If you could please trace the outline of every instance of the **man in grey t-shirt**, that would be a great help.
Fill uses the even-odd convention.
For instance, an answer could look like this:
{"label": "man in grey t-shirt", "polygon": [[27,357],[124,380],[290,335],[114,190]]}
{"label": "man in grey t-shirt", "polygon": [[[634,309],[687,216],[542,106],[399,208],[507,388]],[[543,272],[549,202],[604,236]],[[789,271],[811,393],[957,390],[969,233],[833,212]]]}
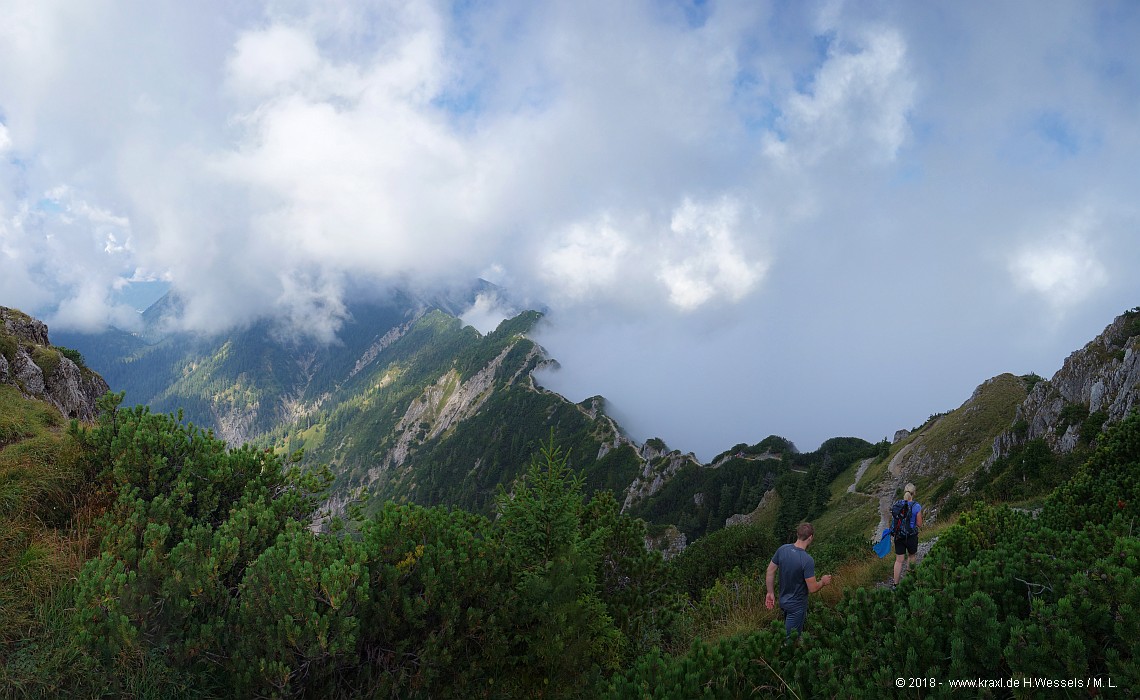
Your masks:
{"label": "man in grey t-shirt", "polygon": [[815,576],[814,559],[805,551],[814,539],[814,527],[809,523],[801,523],[797,529],[797,539],[795,543],[782,545],[774,554],[767,568],[766,575],[766,607],[772,610],[776,601],[773,590],[777,569],[780,576],[780,592],[779,603],[786,616],[786,633],[790,636],[792,630],[802,633],[807,610],[808,595],[831,583],[832,575],[825,575],[817,580]]}

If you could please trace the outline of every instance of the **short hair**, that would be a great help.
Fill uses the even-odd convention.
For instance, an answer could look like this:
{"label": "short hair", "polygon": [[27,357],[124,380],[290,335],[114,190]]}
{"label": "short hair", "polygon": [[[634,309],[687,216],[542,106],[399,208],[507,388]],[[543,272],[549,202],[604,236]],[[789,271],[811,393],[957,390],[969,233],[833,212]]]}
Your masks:
{"label": "short hair", "polygon": [[797,539],[800,540],[806,540],[814,535],[814,528],[810,522],[804,522],[799,524],[796,531]]}

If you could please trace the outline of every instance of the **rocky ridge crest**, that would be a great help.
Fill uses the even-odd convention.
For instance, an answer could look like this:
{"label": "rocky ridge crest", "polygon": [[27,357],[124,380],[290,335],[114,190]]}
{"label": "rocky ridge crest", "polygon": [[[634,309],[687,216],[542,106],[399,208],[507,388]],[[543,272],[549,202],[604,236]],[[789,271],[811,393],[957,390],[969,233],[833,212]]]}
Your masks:
{"label": "rocky ridge crest", "polygon": [[685,466],[690,464],[702,466],[692,453],[682,453],[678,450],[670,450],[666,444],[658,438],[652,438],[644,443],[637,452],[643,464],[641,471],[626,490],[622,510],[625,511],[638,502],[655,494],[679,471]]}
{"label": "rocky ridge crest", "polygon": [[[1017,411],[1013,427],[994,439],[991,461],[1007,455],[1016,447],[1034,439],[1043,438],[1053,452],[1069,453],[1077,446],[1082,430],[1098,430],[1121,421],[1134,409],[1140,406],[1140,306],[1119,316],[1098,336],[1068,357],[1051,379],[1038,381]],[[1077,422],[1074,417],[1087,416],[1086,421]]]}

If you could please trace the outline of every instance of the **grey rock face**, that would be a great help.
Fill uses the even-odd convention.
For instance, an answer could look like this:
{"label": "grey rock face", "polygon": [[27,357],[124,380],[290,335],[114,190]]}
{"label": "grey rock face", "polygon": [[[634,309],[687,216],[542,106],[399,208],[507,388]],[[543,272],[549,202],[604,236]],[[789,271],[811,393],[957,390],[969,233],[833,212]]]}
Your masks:
{"label": "grey rock face", "polygon": [[1096,338],[1068,357],[1059,371],[1049,381],[1039,381],[1018,410],[1015,422],[1022,425],[1022,431],[1008,431],[994,440],[993,459],[1007,455],[1013,449],[1029,440],[1043,438],[1053,451],[1070,452],[1078,445],[1081,436],[1079,426],[1069,425],[1062,430],[1062,413],[1067,406],[1077,404],[1085,406],[1090,414],[1103,413],[1105,420],[1102,426],[1119,422],[1140,404],[1140,313],[1129,312],[1118,317]]}
{"label": "grey rock face", "polygon": [[57,407],[65,417],[91,421],[96,416],[96,400],[110,389],[99,375],[78,365],[51,346],[48,336],[48,327],[42,322],[13,309],[0,306],[0,336],[7,339],[6,346],[11,358],[0,355],[0,383],[15,385],[24,395],[45,400]]}
{"label": "grey rock face", "polygon": [[97,399],[110,389],[102,378],[90,371],[85,371],[65,356],[50,377],[45,379],[45,389],[50,401],[61,409],[66,416],[83,420],[92,420],[96,413],[95,406]]}
{"label": "grey rock face", "polygon": [[3,334],[12,336],[17,340],[28,344],[45,346],[50,344],[48,340],[48,330],[47,325],[16,310],[5,307],[0,307],[0,323],[3,327]]}
{"label": "grey rock face", "polygon": [[12,363],[13,377],[18,386],[22,387],[25,393],[32,396],[42,397],[45,391],[45,384],[42,370],[36,365],[32,358],[22,346],[18,351]]}
{"label": "grey rock face", "polygon": [[626,491],[622,510],[625,511],[639,501],[650,497],[663,488],[670,478],[688,464],[700,465],[692,454],[683,454],[678,451],[670,450],[659,440],[650,440],[643,445],[639,453],[643,461],[642,471],[636,476]]}

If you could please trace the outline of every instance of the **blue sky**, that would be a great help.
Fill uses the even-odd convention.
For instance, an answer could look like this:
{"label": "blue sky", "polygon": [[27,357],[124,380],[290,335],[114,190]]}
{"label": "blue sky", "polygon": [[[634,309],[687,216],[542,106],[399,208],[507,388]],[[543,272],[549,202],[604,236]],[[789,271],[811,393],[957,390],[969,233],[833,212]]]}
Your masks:
{"label": "blue sky", "polygon": [[424,287],[482,276],[510,290],[511,302],[485,298],[469,317],[485,325],[510,306],[543,305],[551,310],[537,337],[563,367],[541,379],[573,400],[603,394],[636,438],[657,437],[706,458],[732,445],[779,433],[806,450],[837,434],[877,440],[963,403],[978,384],[1002,371],[1048,375],[1121,312],[1138,305],[1140,146],[1140,8],[1130,2],[493,2],[23,2],[0,0],[0,303],[38,314],[54,328],[133,324],[140,304],[169,285],[187,298],[185,327],[211,331],[271,315],[327,340],[343,321],[345,291],[361,280],[402,280]]}

